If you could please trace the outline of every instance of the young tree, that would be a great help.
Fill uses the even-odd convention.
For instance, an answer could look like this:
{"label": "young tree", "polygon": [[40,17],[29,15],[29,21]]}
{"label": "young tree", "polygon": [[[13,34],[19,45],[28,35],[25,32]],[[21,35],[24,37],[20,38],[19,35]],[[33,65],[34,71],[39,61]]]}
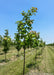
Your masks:
{"label": "young tree", "polygon": [[40,43],[40,45],[38,46],[43,47],[44,43],[43,45],[43,40],[41,38]]}
{"label": "young tree", "polygon": [[45,46],[45,41],[44,43],[42,39],[41,38],[39,46],[42,47],[41,51],[41,55],[43,51]]}
{"label": "young tree", "polygon": [[14,46],[14,40],[11,39],[10,44],[12,46]]}
{"label": "young tree", "polygon": [[4,49],[3,50],[5,54],[5,62],[6,60],[6,55],[9,49],[10,45],[10,41],[11,39],[8,35],[8,30],[5,30],[5,35],[4,36],[3,43]]}
{"label": "young tree", "polygon": [[15,42],[16,48],[18,52],[18,56],[19,56],[19,52],[21,48],[21,42],[20,37],[18,33],[15,33]]}
{"label": "young tree", "polygon": [[0,34],[0,47],[2,44],[3,38]]}
{"label": "young tree", "polygon": [[32,25],[34,20],[31,19],[31,16],[35,14],[37,12],[37,8],[33,7],[29,10],[28,11],[27,13],[23,11],[22,13],[23,19],[20,21],[18,21],[16,22],[18,26],[17,29],[21,37],[22,40],[23,38],[23,44],[24,54],[24,58],[23,71],[23,75],[24,75],[25,71],[25,55],[26,43],[26,37],[29,32],[32,28]]}
{"label": "young tree", "polygon": [[39,48],[39,33],[37,33],[37,35],[35,39],[35,43],[36,47],[35,46],[36,49],[35,60],[36,63],[37,55],[37,51]]}
{"label": "young tree", "polygon": [[36,31],[32,31],[33,43],[33,48],[37,49],[36,50],[35,59],[35,64],[36,62],[37,55],[37,51],[39,44],[39,37],[40,39],[39,33],[36,33]]}
{"label": "young tree", "polygon": [[43,44],[45,48],[46,43],[44,41]]}

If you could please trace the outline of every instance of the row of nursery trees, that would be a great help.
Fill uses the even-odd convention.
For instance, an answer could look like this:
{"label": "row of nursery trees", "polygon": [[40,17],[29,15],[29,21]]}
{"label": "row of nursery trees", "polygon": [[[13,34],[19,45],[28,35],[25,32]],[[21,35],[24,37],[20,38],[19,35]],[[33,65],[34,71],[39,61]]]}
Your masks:
{"label": "row of nursery trees", "polygon": [[[37,9],[38,8],[33,7],[29,10],[27,11],[29,12],[24,12],[24,11],[21,13],[23,17],[22,16],[22,20],[16,22],[17,26],[17,33],[15,33],[15,37],[14,44],[18,52],[18,54],[20,50],[23,46],[24,52],[24,57],[23,70],[23,75],[24,75],[25,71],[25,52],[26,48],[36,48],[40,46],[45,46],[45,41],[44,43],[41,39],[40,41],[40,37],[39,33],[36,33],[36,31],[32,31],[32,25],[34,21],[34,20],[30,18],[34,15],[36,15]],[[8,36],[8,30],[5,30],[5,34],[3,38],[2,37],[0,34],[0,45],[2,43],[4,47],[3,52],[4,50],[5,56],[5,61],[6,59],[6,55],[9,49],[10,45],[12,42],[10,36]],[[19,54],[17,55],[19,56]]]}
{"label": "row of nursery trees", "polygon": [[47,44],[47,46],[54,46],[54,43],[49,43],[51,44]]}

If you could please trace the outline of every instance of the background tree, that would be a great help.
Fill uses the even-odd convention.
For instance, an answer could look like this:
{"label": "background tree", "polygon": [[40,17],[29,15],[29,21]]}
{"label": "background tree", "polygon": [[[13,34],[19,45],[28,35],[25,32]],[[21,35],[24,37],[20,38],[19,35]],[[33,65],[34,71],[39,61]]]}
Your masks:
{"label": "background tree", "polygon": [[18,33],[15,33],[15,42],[16,48],[18,52],[18,55],[16,56],[19,56],[19,52],[21,48],[21,42],[20,37]]}
{"label": "background tree", "polygon": [[3,50],[5,54],[5,62],[6,60],[6,55],[9,49],[10,45],[10,41],[11,39],[8,35],[8,30],[5,30],[5,35],[4,36],[3,43],[4,49]]}
{"label": "background tree", "polygon": [[26,43],[26,37],[29,32],[32,28],[32,25],[34,20],[31,19],[31,16],[35,14],[37,12],[37,8],[33,7],[29,10],[28,11],[27,13],[23,11],[22,13],[23,19],[20,21],[18,21],[16,22],[18,26],[17,29],[21,37],[22,40],[23,38],[23,44],[24,54],[24,58],[23,71],[23,75],[24,75],[25,71],[25,55]]}
{"label": "background tree", "polygon": [[36,64],[37,55],[37,51],[39,48],[39,40],[40,36],[38,32],[37,34],[35,31],[35,40],[34,38],[35,42],[34,43],[36,47],[35,46],[36,50],[35,58],[35,62]]}
{"label": "background tree", "polygon": [[43,47],[44,43],[42,39],[40,39],[40,43],[39,46],[42,47]]}
{"label": "background tree", "polygon": [[36,31],[31,31],[30,33],[32,34],[33,44],[33,49],[34,47],[36,51],[35,58],[35,64],[36,62],[37,55],[37,51],[39,44],[39,37],[40,39],[39,33],[36,33]]}
{"label": "background tree", "polygon": [[0,46],[1,46],[3,41],[3,37],[0,35]]}
{"label": "background tree", "polygon": [[43,44],[45,48],[46,43],[44,41]]}
{"label": "background tree", "polygon": [[14,44],[15,40],[13,39],[11,39],[10,44],[12,46],[16,45]]}
{"label": "background tree", "polygon": [[42,39],[41,38],[39,46],[42,47],[40,55],[41,54],[42,54],[43,51],[45,47],[45,41],[44,43]]}

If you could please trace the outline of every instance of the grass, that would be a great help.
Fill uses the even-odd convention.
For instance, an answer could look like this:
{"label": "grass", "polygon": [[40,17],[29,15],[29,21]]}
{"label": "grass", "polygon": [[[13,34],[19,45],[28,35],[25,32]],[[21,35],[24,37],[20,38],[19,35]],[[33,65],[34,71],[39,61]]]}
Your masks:
{"label": "grass", "polygon": [[49,55],[49,59],[50,71],[52,73],[54,73],[54,54],[53,50],[52,50],[49,48],[48,52],[50,56]]}
{"label": "grass", "polygon": [[52,50],[53,47],[45,47],[45,49],[43,53],[43,57],[42,64],[40,66],[41,71],[39,72],[44,73],[48,73],[50,75],[50,74],[54,75],[54,54]]}
{"label": "grass", "polygon": [[[39,73],[45,73],[43,75],[46,73],[47,74],[48,73],[50,75],[50,74],[54,75],[54,47],[52,46],[47,46],[44,48],[39,48],[37,51],[37,55],[36,64],[35,62],[35,58],[36,50],[34,49],[26,49],[26,55],[25,59],[26,57],[25,63],[26,61],[25,70],[25,74],[28,73],[32,73],[32,70],[34,74],[34,72]],[[23,71],[23,55],[24,57],[23,53],[23,49],[21,49],[21,51],[19,53],[19,57],[17,57],[18,52],[17,51],[15,48],[16,47],[11,47],[9,52],[7,53],[7,57],[8,61],[6,63],[3,61],[4,62],[0,62],[0,75],[22,75]],[[0,61],[4,60],[4,53],[3,52],[1,47],[0,52],[1,50],[0,55]]]}
{"label": "grass", "polygon": [[[19,53],[20,56],[18,57],[16,57],[17,53],[17,50],[13,47],[11,47],[9,52],[7,54],[7,59],[9,59],[9,61],[5,63],[4,61],[2,62],[0,62],[0,75],[22,75],[23,71],[23,48]],[[36,50],[34,49],[26,49],[26,62],[25,60],[26,64],[25,69],[25,73],[29,71],[34,68],[35,65],[38,65],[34,63],[36,62],[34,61],[35,55]],[[0,61],[3,60],[4,60],[4,54],[0,55]],[[40,47],[38,51],[41,51],[41,49]],[[3,53],[2,50],[1,53]]]}

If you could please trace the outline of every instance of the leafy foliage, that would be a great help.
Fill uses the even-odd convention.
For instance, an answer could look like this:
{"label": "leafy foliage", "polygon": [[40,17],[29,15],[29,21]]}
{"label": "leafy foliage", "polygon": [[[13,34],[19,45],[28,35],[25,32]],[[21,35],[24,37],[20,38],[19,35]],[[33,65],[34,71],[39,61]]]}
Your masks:
{"label": "leafy foliage", "polygon": [[0,34],[0,45],[2,45],[3,38]]}
{"label": "leafy foliage", "polygon": [[3,50],[5,54],[5,61],[6,59],[6,53],[8,52],[10,45],[11,38],[8,36],[8,30],[5,30],[5,35],[4,36],[3,43],[4,49]]}
{"label": "leafy foliage", "polygon": [[[15,43],[17,51],[19,52],[21,48],[21,42],[20,37],[18,33],[15,33]],[[19,57],[19,54],[18,55]]]}

